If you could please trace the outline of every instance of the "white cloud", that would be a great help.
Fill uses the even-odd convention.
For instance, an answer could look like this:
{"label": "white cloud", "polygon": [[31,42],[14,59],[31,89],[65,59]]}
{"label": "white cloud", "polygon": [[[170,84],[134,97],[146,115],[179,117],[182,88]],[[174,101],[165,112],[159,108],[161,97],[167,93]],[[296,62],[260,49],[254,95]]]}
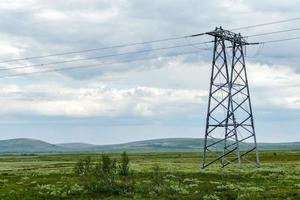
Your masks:
{"label": "white cloud", "polygon": [[221,6],[230,11],[237,13],[250,12],[252,11],[247,3],[243,0],[224,0],[220,3],[221,5]]}
{"label": "white cloud", "polygon": [[289,66],[260,64],[249,64],[248,66],[250,85],[253,91],[253,96],[258,105],[269,108],[273,106],[273,107],[291,109],[300,109],[300,105],[299,101],[300,97],[300,74],[297,73],[295,69]]}
{"label": "white cloud", "polygon": [[[2,113],[31,113],[40,115],[53,116],[85,117],[100,116],[106,116],[108,117],[124,115],[149,116],[171,115],[172,114],[182,110],[182,108],[177,110],[175,106],[181,106],[187,104],[193,104],[198,105],[203,102],[202,98],[206,95],[206,91],[190,90],[181,90],[154,88],[140,87],[125,89],[120,89],[103,87],[97,88],[69,88],[57,86],[44,85],[42,86],[31,86],[20,88],[16,86],[6,86],[1,88],[0,92],[2,96],[0,100],[1,104],[6,105],[4,109],[1,110]],[[173,109],[164,109],[164,105],[175,105]]]}
{"label": "white cloud", "polygon": [[14,1],[6,0],[2,0],[0,3],[0,10],[5,11],[17,11],[31,9],[36,6],[36,1],[32,0],[24,0]]}
{"label": "white cloud", "polygon": [[[90,86],[76,88],[71,86],[63,86],[60,84],[30,84],[26,86],[10,85],[4,85],[0,88],[1,102],[6,107],[0,112],[5,113],[31,113],[39,115],[52,116],[84,117],[97,116],[105,116],[109,117],[128,116],[154,117],[171,116],[177,113],[193,114],[206,107],[207,89],[210,64],[203,64],[199,66],[192,64],[183,64],[181,58],[171,62],[167,62],[163,68],[148,70],[142,70],[120,74],[120,76],[128,76],[128,78],[111,86],[104,86],[102,82],[96,84],[92,81]],[[288,66],[272,66],[264,64],[254,63],[249,63],[247,66],[249,74],[250,87],[254,104],[262,108],[300,109],[300,105],[299,101],[300,97],[300,75],[292,68]],[[126,87],[126,82],[131,79],[137,80],[130,85],[138,85],[143,79],[146,86],[136,86]],[[172,89],[160,88],[158,83],[162,82],[167,80]],[[185,85],[178,86],[180,83]],[[204,84],[205,80],[205,86],[198,83]]]}
{"label": "white cloud", "polygon": [[44,9],[46,10],[42,10],[36,14],[37,19],[38,18],[41,18],[46,20],[55,21],[68,20],[69,18],[64,12],[56,11],[58,10]]}

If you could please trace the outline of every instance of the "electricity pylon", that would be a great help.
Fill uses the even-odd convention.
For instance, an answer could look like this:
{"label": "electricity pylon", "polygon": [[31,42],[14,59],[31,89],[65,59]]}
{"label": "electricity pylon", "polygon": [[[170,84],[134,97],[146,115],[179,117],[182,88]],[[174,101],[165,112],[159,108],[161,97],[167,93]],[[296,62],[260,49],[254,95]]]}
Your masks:
{"label": "electricity pylon", "polygon": [[[225,30],[220,27],[211,32],[205,33],[214,37],[214,46],[212,68],[211,74],[209,94],[205,136],[204,149],[202,168],[205,168],[214,163],[219,161],[222,168],[232,163],[236,163],[240,169],[244,160],[254,164],[259,168],[259,158],[256,140],[252,109],[249,90],[244,54],[244,46],[256,43],[248,43],[241,35]],[[256,154],[247,155],[252,152]]]}

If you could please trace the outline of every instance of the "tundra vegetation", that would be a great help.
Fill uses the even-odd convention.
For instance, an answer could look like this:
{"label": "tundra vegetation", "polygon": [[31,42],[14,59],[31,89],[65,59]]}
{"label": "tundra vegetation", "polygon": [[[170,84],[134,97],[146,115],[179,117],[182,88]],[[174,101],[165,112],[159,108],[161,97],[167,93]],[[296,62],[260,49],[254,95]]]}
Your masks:
{"label": "tundra vegetation", "polygon": [[300,199],[300,151],[284,151],[280,152],[261,152],[262,167],[258,169],[253,168],[249,165],[245,165],[242,171],[232,166],[222,170],[217,164],[206,170],[200,170],[199,166],[201,154],[197,153],[140,153],[104,154],[36,155],[6,155],[0,156],[0,199],[108,199],[183,199],[218,200],[289,199]]}

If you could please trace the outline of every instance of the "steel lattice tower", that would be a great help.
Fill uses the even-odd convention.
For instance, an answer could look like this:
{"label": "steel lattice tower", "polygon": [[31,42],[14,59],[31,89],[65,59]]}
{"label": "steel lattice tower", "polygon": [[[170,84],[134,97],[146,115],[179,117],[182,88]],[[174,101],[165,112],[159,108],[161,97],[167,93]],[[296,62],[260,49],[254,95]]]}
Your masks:
{"label": "steel lattice tower", "polygon": [[[244,54],[244,47],[253,43],[248,43],[241,35],[225,30],[220,27],[206,34],[214,36],[214,46],[212,68],[211,74],[209,94],[204,147],[204,152],[202,168],[206,168],[213,163],[219,161],[222,168],[232,163],[237,163],[238,167],[242,169],[242,161],[247,161],[254,164],[259,168],[259,160],[251,103]],[[247,155],[252,152],[256,154]]]}

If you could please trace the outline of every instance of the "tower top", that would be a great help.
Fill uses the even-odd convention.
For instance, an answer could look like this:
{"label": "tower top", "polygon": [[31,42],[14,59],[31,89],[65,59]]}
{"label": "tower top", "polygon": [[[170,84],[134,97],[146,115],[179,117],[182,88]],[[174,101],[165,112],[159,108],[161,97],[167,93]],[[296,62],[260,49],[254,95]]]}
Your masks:
{"label": "tower top", "polygon": [[216,27],[214,31],[208,32],[205,33],[207,34],[216,37],[221,38],[228,41],[242,45],[251,45],[260,44],[258,43],[251,43],[247,42],[247,41],[240,33],[236,33],[228,30],[223,29],[220,25],[220,27]]}

